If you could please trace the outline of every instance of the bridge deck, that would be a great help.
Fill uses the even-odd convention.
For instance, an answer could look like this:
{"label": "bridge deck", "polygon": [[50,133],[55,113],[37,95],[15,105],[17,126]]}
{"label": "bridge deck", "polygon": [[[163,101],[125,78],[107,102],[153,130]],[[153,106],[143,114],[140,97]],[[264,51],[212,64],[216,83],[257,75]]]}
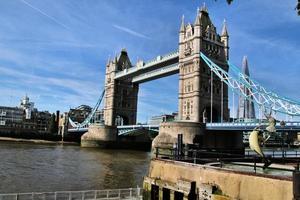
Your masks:
{"label": "bridge deck", "polygon": [[[209,130],[222,130],[243,131],[251,131],[255,128],[259,126],[263,129],[265,129],[268,125],[268,123],[250,123],[236,122],[232,123],[228,122],[229,123],[207,123],[206,125],[206,129]],[[118,131],[120,136],[121,135],[132,130],[142,129],[146,129],[154,131],[158,131],[159,129],[159,125],[152,125],[144,124],[142,125],[131,125],[117,126]],[[282,131],[300,131],[300,122],[286,122],[286,125],[283,127],[278,124],[276,127],[277,131],[281,132]],[[68,132],[73,133],[79,132],[83,132],[88,130],[88,128],[82,128],[76,129],[68,129]]]}

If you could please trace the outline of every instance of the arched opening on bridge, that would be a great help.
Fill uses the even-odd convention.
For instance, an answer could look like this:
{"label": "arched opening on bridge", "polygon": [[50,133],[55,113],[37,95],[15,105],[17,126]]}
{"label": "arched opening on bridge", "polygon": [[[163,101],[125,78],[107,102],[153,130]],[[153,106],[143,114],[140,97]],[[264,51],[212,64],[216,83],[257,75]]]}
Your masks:
{"label": "arched opening on bridge", "polygon": [[129,125],[129,122],[127,117],[118,115],[117,116],[115,119],[115,125],[118,126]]}
{"label": "arched opening on bridge", "polygon": [[[215,122],[220,122],[221,120],[221,116],[218,110],[213,107],[212,109],[210,108],[212,107],[208,106],[207,107],[206,106],[204,110],[203,108],[202,114],[203,112],[203,117],[207,118],[206,119],[206,123]],[[211,110],[212,111],[212,115],[211,114]],[[211,119],[211,115],[212,117],[212,121]]]}

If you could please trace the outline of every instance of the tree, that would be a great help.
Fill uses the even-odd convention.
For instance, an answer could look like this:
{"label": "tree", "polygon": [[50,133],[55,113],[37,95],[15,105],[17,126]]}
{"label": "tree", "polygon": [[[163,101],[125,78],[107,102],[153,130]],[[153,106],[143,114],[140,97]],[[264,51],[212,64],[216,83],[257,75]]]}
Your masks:
{"label": "tree", "polygon": [[[300,17],[300,0],[298,0],[298,1],[297,5],[295,9],[297,10],[297,13]],[[234,0],[226,0],[228,4],[231,4],[233,1]]]}
{"label": "tree", "polygon": [[300,0],[298,0],[298,3],[296,9],[298,13],[299,17],[300,15]]}

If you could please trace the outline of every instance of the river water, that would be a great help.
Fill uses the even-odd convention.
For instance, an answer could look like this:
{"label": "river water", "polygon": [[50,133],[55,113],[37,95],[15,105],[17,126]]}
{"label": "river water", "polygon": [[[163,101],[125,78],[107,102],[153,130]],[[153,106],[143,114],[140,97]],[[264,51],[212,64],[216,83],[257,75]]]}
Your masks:
{"label": "river water", "polygon": [[0,193],[33,192],[63,191],[74,190],[87,190],[104,189],[125,188],[142,186],[142,181],[148,170],[150,159],[150,153],[146,152],[122,150],[107,150],[84,148],[78,146],[54,145],[45,145],[24,143],[6,142],[0,142]]}

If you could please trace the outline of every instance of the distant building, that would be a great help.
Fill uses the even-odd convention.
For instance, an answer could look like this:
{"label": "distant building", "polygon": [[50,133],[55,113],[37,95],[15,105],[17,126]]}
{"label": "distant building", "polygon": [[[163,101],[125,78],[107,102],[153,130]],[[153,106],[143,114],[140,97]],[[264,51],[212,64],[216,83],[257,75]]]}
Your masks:
{"label": "distant building", "polygon": [[66,112],[64,113],[59,116],[58,127],[58,135],[62,135],[62,136],[66,135],[68,130],[68,126],[69,122],[68,121],[69,117],[68,116],[68,112]]}
{"label": "distant building", "polygon": [[[251,94],[252,91],[247,88],[241,88],[243,89],[245,94],[247,94],[247,96],[250,96],[250,99],[247,99],[242,95],[239,96],[239,103],[237,113],[237,119],[240,120],[247,121],[256,119],[255,118],[255,111],[253,99],[253,95],[252,97]],[[250,76],[247,57],[246,56],[243,58],[243,62],[242,71],[246,76],[250,77]]]}
{"label": "distant building", "polygon": [[158,125],[163,122],[172,121],[177,120],[178,113],[173,113],[171,114],[165,114],[157,116],[155,116],[151,117],[151,118],[148,122],[149,125]]}
{"label": "distant building", "polygon": [[72,109],[71,108],[68,114],[68,118],[69,117],[75,122],[82,123],[87,117],[91,112],[92,110],[93,109],[89,106],[85,105],[81,105],[76,108]]}
{"label": "distant building", "polygon": [[29,97],[26,95],[21,101],[19,107],[14,107],[0,106],[0,133],[5,133],[9,134],[18,133],[32,133],[45,134],[50,133],[49,126],[51,118],[51,114],[47,111],[39,111],[34,107],[34,103],[29,101]]}
{"label": "distant building", "polygon": [[[70,109],[69,112],[64,114],[60,116],[60,121],[59,125],[60,133],[68,127],[68,128],[72,128],[70,123],[68,123],[69,119],[70,118],[73,122],[82,123],[89,115],[92,111],[92,108],[89,106],[85,105],[81,105],[73,109]],[[103,123],[103,110],[98,110],[96,111],[95,112],[94,117],[91,119],[91,123]],[[65,126],[64,128],[62,127]]]}
{"label": "distant building", "polygon": [[13,127],[11,126],[22,124],[23,121],[24,111],[23,109],[16,107],[10,107],[0,106],[0,126],[4,126]]}
{"label": "distant building", "polygon": [[31,115],[34,110],[34,104],[33,102],[29,102],[29,98],[27,95],[21,100],[20,107],[20,108],[24,110],[25,112],[25,119],[30,119],[32,118]]}
{"label": "distant building", "polygon": [[50,113],[47,111],[41,111],[43,112],[37,111],[39,112],[35,112],[35,118],[34,120],[37,126],[36,128],[38,133],[49,133],[50,124],[51,118],[51,113]]}

